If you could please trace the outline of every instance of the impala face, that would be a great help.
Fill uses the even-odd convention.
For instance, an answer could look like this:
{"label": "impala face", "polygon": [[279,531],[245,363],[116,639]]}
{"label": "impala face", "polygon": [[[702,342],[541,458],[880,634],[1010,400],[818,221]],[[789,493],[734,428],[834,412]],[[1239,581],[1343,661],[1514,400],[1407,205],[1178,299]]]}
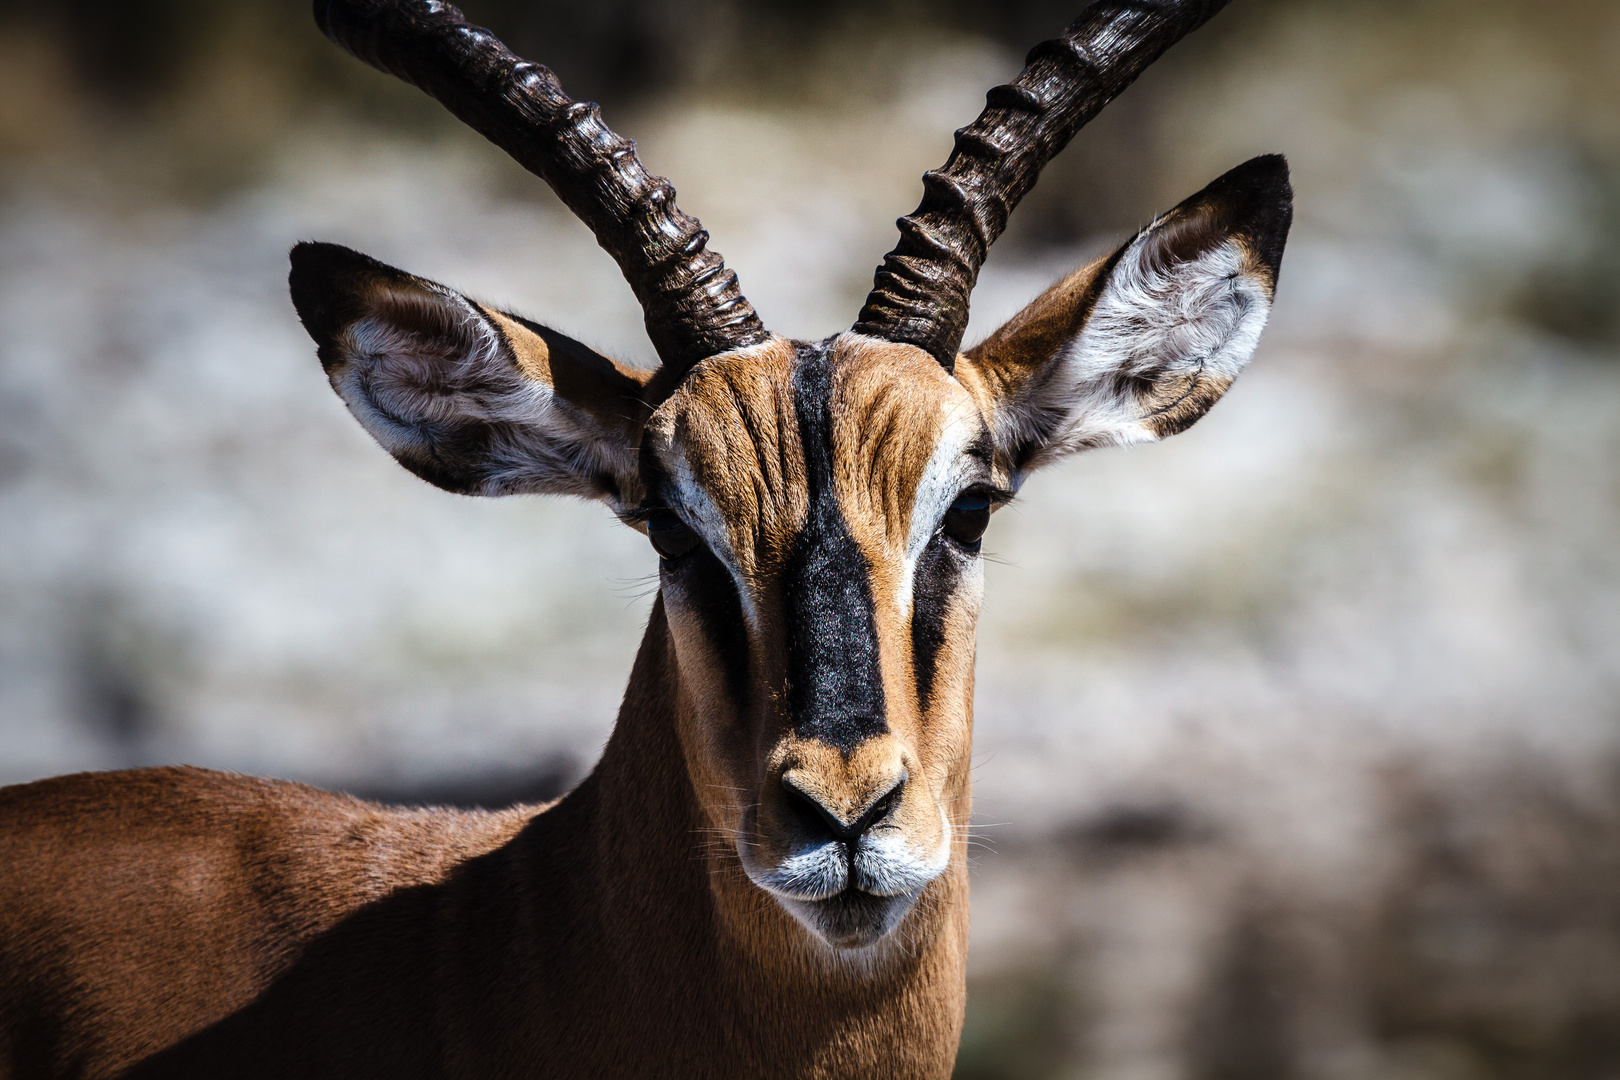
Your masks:
{"label": "impala face", "polygon": [[827,947],[855,950],[881,941],[960,856],[968,813],[975,624],[983,588],[979,546],[993,509],[1011,498],[1029,471],[1078,450],[1158,439],[1189,427],[1223,394],[1251,354],[1266,320],[1290,215],[1286,165],[1264,157],[1233,170],[1104,259],[1065,278],[948,369],[922,348],[848,332],[816,344],[774,338],[706,357],[675,378],[625,369],[556,333],[330,244],[294,250],[293,295],[335,388],[356,416],[404,466],[444,488],[467,493],[553,492],[597,497],[649,538],[660,559],[661,598],[677,673],[668,692],[698,813],[743,873]]}
{"label": "impala face", "polygon": [[973,397],[922,350],[847,334],[815,345],[780,340],[701,363],[650,419],[641,449],[647,500],[636,510],[661,558],[662,590],[680,662],[693,698],[683,733],[696,786],[733,795],[706,803],[715,827],[731,838],[747,876],[831,945],[867,946],[892,929],[921,890],[950,864],[966,815],[973,635],[982,585],[978,548],[992,507],[1010,497],[996,471],[990,431]]}

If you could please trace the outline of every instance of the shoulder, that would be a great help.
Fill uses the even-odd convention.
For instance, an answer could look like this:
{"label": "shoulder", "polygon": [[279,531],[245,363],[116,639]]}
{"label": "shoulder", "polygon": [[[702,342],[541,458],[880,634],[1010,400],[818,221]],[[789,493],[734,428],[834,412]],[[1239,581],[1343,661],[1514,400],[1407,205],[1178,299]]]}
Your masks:
{"label": "shoulder", "polygon": [[517,834],[544,807],[528,806],[493,812],[387,806],[301,784],[183,766],[73,774],[0,789],[0,851],[12,861],[64,864],[159,859],[167,852],[189,863],[219,860],[314,885],[314,879],[345,880],[360,893],[375,896],[401,886],[437,881],[455,864],[497,848]]}

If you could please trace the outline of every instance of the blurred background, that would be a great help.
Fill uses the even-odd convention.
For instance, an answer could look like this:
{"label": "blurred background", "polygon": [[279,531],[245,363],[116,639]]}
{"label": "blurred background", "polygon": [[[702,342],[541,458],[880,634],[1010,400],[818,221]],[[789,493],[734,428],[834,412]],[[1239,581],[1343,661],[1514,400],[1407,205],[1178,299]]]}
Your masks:
{"label": "blurred background", "polygon": [[[990,330],[1053,280],[1253,153],[1284,151],[1294,166],[1298,213],[1271,326],[1250,369],[1208,419],[1167,444],[1087,455],[1035,477],[992,527],[979,667],[972,986],[960,1077],[1119,1080],[1615,1080],[1620,1077],[1620,6],[1604,0],[1241,0],[1155,67],[1050,167],[983,271],[969,340]],[[413,479],[371,444],[328,389],[285,295],[286,251],[296,239],[331,239],[522,312],[630,361],[653,360],[634,301],[611,261],[544,188],[412,90],[349,60],[317,35],[304,3],[278,0],[0,3],[0,781],[175,761],[300,779],[380,798],[486,804],[558,794],[589,768],[608,732],[656,583],[653,552],[594,504],[453,498]],[[817,338],[848,325],[921,182],[1028,46],[1063,27],[1081,1],[467,0],[466,12],[553,69],[678,186],[772,329]]]}

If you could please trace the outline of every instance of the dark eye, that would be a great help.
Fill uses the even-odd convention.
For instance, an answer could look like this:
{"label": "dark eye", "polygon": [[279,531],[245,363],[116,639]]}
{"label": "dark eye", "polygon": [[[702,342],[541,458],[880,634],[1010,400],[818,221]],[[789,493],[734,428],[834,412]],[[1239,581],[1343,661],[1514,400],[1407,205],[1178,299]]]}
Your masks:
{"label": "dark eye", "polygon": [[980,549],[982,537],[988,526],[990,515],[990,499],[985,493],[969,491],[962,494],[956,499],[945,514],[943,528],[945,534],[968,550],[975,551]]}
{"label": "dark eye", "polygon": [[676,514],[666,510],[654,511],[647,521],[648,536],[656,551],[663,560],[675,560],[691,551],[699,543],[695,534]]}

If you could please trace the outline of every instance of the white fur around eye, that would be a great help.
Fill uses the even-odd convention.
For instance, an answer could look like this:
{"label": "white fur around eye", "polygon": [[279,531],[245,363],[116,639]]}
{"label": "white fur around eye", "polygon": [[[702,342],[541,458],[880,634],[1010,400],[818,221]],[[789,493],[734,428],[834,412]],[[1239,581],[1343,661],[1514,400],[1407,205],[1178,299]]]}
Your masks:
{"label": "white fur around eye", "polygon": [[965,456],[968,445],[981,429],[976,415],[953,408],[920,479],[913,499],[901,579],[897,590],[896,603],[903,616],[910,617],[915,573],[920,558],[948,509],[965,483],[968,475],[968,463]]}
{"label": "white fur around eye", "polygon": [[700,535],[710,550],[732,576],[744,616],[750,628],[757,631],[759,627],[759,617],[752,590],[733,546],[731,533],[722,511],[695,477],[685,457],[677,456],[672,472],[676,499],[686,523]]}

